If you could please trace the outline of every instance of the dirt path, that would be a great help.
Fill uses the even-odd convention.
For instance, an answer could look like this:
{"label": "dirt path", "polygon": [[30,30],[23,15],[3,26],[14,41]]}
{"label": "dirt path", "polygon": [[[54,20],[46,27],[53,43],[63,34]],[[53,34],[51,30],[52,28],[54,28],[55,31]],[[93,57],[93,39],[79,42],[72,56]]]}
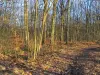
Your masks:
{"label": "dirt path", "polygon": [[[61,66],[61,68],[63,66],[67,68],[65,69],[64,67],[64,69],[64,71],[60,73],[56,71],[54,72],[55,71],[46,70],[46,75],[100,75],[100,47],[96,46],[89,46],[91,47],[86,47],[79,50],[68,50],[70,51],[66,50],[66,51],[62,53],[63,52],[59,53],[54,53],[57,54],[58,57],[60,61],[61,62],[57,61],[58,62],[55,61],[53,62],[56,62],[55,67],[57,67],[59,66],[57,65]],[[62,66],[60,64],[58,63],[62,64],[62,65]]]}
{"label": "dirt path", "polygon": [[[52,58],[48,60],[47,58],[49,57],[43,59],[44,60],[48,61],[49,64],[50,60],[52,62],[52,66],[49,67],[53,69],[61,68],[65,67],[66,68],[62,71],[64,72],[56,72],[59,70],[50,71],[50,69],[47,69],[47,70],[40,67],[39,67],[35,70],[33,70],[33,68],[25,63],[25,61],[23,62],[16,60],[9,58],[11,59],[1,60],[0,58],[0,75],[95,75],[100,75],[100,47],[88,47],[90,48],[85,48],[78,51],[72,50],[72,51],[70,50],[68,55],[68,50],[64,52],[54,52],[51,54],[47,54],[47,53],[45,54],[50,55],[50,58],[52,55]],[[68,73],[69,69],[70,70],[69,74]],[[39,62],[43,63],[40,61],[39,61]],[[48,63],[47,66],[49,65]],[[54,57],[55,55],[55,59]],[[40,58],[42,59],[42,57]]]}
{"label": "dirt path", "polygon": [[[82,49],[82,53],[80,55],[78,55],[74,58],[74,60],[73,60],[73,65],[75,66],[73,68],[75,71],[74,70],[72,75],[74,74],[74,75],[80,75],[81,74],[81,75],[100,75],[100,47],[90,47],[90,48],[84,48],[84,49]],[[80,73],[81,71],[82,73]],[[80,73],[80,74],[77,73]],[[78,69],[78,70],[77,70]],[[81,70],[80,69],[81,69]],[[79,72],[78,72],[79,71]],[[76,73],[76,74],[75,74]]]}

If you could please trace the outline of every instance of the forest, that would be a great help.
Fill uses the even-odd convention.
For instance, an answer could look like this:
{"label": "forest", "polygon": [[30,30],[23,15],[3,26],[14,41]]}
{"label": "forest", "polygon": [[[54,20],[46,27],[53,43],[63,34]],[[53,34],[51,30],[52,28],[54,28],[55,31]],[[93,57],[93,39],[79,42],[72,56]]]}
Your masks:
{"label": "forest", "polygon": [[0,75],[100,75],[100,0],[0,0]]}

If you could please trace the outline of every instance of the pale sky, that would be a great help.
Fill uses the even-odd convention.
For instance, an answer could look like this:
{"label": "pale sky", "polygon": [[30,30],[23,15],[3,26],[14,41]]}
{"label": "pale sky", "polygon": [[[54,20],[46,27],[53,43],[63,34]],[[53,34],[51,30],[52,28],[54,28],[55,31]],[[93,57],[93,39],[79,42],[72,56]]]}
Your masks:
{"label": "pale sky", "polygon": [[[85,13],[84,9],[86,5],[90,5],[91,1],[93,1],[93,0],[71,0],[71,2],[73,2],[75,7],[75,11],[74,12],[75,14],[81,15],[79,13],[81,13],[80,9],[82,9],[82,13]],[[24,13],[24,0],[14,0],[17,1],[18,3],[16,4],[17,8],[15,8],[15,12],[16,12],[17,17],[19,16],[20,17],[20,16],[23,16]],[[34,5],[35,0],[28,0],[29,1],[28,4],[29,4],[29,9],[31,5],[33,6]],[[0,0],[0,9],[1,9],[1,7],[5,7],[6,6],[5,1],[4,4],[2,5],[1,0]],[[41,4],[41,6],[40,7],[43,8],[43,0],[39,0],[39,6]],[[83,7],[80,7],[78,5],[80,5],[80,1],[82,1],[82,3],[85,3],[82,5]],[[99,4],[100,4],[100,0],[98,0],[98,5],[100,6]],[[49,6],[52,5],[52,3],[49,4]],[[94,7],[96,6],[94,2]],[[92,9],[92,10],[95,10],[95,9]],[[64,0],[67,1],[67,0]],[[73,12],[73,11],[70,11]],[[75,12],[76,11],[76,13]],[[84,14],[83,15],[84,16]],[[18,18],[17,19],[18,20]],[[4,1],[4,0],[3,0]],[[95,1],[95,0],[94,0]],[[87,1],[87,2],[86,2]],[[51,11],[52,12],[52,11]]]}

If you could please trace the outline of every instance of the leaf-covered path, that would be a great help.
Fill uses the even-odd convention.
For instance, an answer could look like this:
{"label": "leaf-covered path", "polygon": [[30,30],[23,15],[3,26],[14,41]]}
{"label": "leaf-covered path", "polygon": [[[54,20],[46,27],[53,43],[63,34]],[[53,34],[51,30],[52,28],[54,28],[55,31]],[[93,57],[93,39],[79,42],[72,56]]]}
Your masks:
{"label": "leaf-covered path", "polygon": [[[16,59],[12,57],[5,56],[1,54],[0,55],[0,75],[100,75],[100,47],[98,46],[94,46],[94,45],[87,47],[89,46],[84,46],[80,47],[80,44],[79,46],[75,46],[74,48],[74,46],[65,48],[63,46],[63,48],[58,50],[58,49],[54,51],[45,51],[44,49],[43,53],[41,52],[42,53],[38,56],[38,60],[37,58],[36,61],[27,62],[27,61],[19,59]],[[30,64],[27,64],[28,63]]]}

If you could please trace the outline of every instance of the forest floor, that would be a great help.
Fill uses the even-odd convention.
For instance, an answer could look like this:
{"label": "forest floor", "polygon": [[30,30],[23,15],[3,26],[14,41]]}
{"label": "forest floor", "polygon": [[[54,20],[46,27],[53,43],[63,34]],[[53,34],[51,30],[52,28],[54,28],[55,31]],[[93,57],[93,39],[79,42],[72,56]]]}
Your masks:
{"label": "forest floor", "polygon": [[17,59],[13,57],[4,55],[2,54],[0,54],[0,75],[100,75],[100,45],[97,44],[92,42],[83,42],[79,43],[70,43],[67,45],[63,44],[59,44],[55,45],[54,49],[52,51],[51,48],[49,45],[46,45],[42,46],[42,47],[41,51],[36,60],[31,59],[27,61],[28,60],[24,60],[20,58]]}

